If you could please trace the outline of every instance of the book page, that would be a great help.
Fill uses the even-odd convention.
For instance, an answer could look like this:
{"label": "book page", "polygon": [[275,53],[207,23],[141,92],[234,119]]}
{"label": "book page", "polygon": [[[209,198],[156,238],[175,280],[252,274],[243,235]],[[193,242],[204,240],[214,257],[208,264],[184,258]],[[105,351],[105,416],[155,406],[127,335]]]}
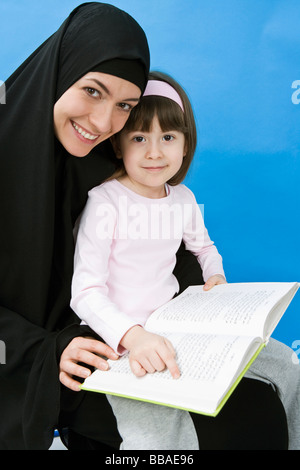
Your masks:
{"label": "book page", "polygon": [[[160,330],[195,332],[213,332],[222,334],[228,332],[232,334],[247,334],[264,337],[264,325],[269,313],[272,309],[288,291],[294,283],[251,283],[249,284],[227,284],[216,286],[209,291],[203,291],[202,286],[191,286],[183,293],[154,312],[147,321],[146,328],[151,331],[159,326]],[[282,312],[279,310],[276,320],[278,321]]]}
{"label": "book page", "polygon": [[130,369],[128,356],[123,356],[117,361],[109,361],[110,370],[106,372],[96,370],[85,382],[84,388],[112,393],[158,403],[163,403],[180,408],[200,410],[209,413],[213,412],[230,386],[243,369],[259,346],[259,341],[252,345],[252,338],[246,337],[241,338],[229,336],[219,337],[215,335],[182,335],[174,333],[167,336],[177,351],[177,360],[181,373],[180,379],[174,380],[168,370],[149,374],[141,378],[135,377]]}
{"label": "book page", "polygon": [[[181,374],[179,381],[187,381],[196,382],[195,386],[202,388],[207,385],[212,394],[214,386],[221,390],[228,385],[238,371],[243,360],[247,353],[250,346],[254,344],[255,350],[261,342],[257,337],[253,342],[253,338],[245,336],[242,337],[230,335],[202,334],[185,334],[172,333],[163,335],[171,341],[176,351],[176,358]],[[169,372],[165,371],[165,379],[173,380]],[[159,380],[159,374],[155,377]],[[247,363],[250,358],[246,357]],[[251,357],[253,353],[251,348]]]}

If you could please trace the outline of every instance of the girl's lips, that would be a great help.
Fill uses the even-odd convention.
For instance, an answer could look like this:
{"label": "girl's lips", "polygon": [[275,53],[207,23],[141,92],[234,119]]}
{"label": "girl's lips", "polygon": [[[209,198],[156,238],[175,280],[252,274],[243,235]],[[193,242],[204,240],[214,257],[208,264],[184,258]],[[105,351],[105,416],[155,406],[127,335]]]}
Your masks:
{"label": "girl's lips", "polygon": [[153,172],[158,172],[164,169],[166,167],[164,166],[157,166],[153,167],[143,167],[145,170]]}
{"label": "girl's lips", "polygon": [[78,138],[82,141],[89,144],[94,143],[97,138],[99,138],[99,135],[92,134],[81,126],[80,126],[73,121],[71,121],[72,126]]}

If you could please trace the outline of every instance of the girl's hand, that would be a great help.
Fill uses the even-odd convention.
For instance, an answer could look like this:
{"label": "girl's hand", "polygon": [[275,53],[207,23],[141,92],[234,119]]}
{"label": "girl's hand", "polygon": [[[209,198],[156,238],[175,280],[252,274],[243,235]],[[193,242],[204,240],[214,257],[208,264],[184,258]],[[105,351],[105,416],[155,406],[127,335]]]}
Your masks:
{"label": "girl's hand", "polygon": [[117,359],[118,355],[107,345],[98,340],[85,337],[75,337],[69,344],[62,353],[59,365],[59,381],[68,388],[74,391],[80,391],[80,387],[81,383],[76,380],[73,376],[76,376],[84,379],[88,377],[91,373],[90,369],[78,363],[82,363],[102,370],[108,370],[108,365],[106,360],[99,356],[104,356],[110,359]]}
{"label": "girl's hand", "polygon": [[147,372],[152,373],[164,370],[167,366],[173,378],[179,378],[180,372],[177,364],[175,360],[176,353],[170,341],[159,335],[148,332],[140,326],[134,326],[125,334],[120,343],[123,347],[129,351],[129,360],[132,372],[138,377],[144,376]]}
{"label": "girl's hand", "polygon": [[219,275],[214,275],[209,278],[206,282],[203,288],[203,290],[210,290],[213,286],[221,284],[226,284],[227,282],[224,276],[217,274]]}

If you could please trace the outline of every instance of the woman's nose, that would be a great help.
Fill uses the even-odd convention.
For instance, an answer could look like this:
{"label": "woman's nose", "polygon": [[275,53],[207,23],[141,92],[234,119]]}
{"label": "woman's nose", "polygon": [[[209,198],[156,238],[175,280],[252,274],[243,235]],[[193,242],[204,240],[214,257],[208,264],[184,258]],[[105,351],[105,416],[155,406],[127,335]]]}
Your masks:
{"label": "woman's nose", "polygon": [[90,116],[90,122],[93,127],[96,134],[104,134],[112,132],[113,111],[111,107],[110,106],[106,106],[100,110],[102,111],[96,112],[95,112],[91,115]]}

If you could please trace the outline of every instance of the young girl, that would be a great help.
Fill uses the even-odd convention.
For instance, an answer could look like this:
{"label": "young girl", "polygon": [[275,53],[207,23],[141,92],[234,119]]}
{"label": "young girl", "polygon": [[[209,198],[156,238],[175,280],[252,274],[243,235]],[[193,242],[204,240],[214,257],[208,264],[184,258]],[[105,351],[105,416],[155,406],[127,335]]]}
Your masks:
{"label": "young girl", "polygon": [[[143,97],[132,113],[125,127],[112,142],[121,164],[116,177],[89,191],[89,199],[81,220],[77,241],[71,305],[80,318],[96,332],[120,355],[129,350],[129,359],[132,371],[137,376],[163,370],[166,366],[175,379],[181,375],[175,359],[175,352],[172,345],[166,338],[146,331],[143,326],[151,313],[178,293],[178,283],[173,273],[176,261],[176,254],[183,238],[186,248],[194,253],[203,269],[204,289],[226,282],[221,257],[207,233],[200,210],[191,191],[181,183],[185,176],[192,160],[196,144],[195,124],[190,104],[183,90],[169,77],[162,74],[152,73]],[[123,449],[177,449],[198,448],[191,422],[186,419],[184,412],[113,397],[108,397],[118,419],[118,427],[123,439]],[[157,422],[162,430],[157,432]],[[164,428],[160,425],[163,417]]]}

